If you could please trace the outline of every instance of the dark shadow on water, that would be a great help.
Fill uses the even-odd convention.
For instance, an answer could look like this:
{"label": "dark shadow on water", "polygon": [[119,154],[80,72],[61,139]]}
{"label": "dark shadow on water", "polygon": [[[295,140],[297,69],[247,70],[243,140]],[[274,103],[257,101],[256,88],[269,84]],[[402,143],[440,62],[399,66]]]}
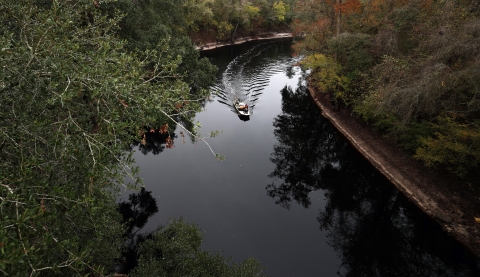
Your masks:
{"label": "dark shadow on water", "polygon": [[276,203],[288,209],[294,201],[306,208],[310,207],[311,201],[308,195],[311,191],[321,189],[320,170],[328,164],[338,164],[338,156],[347,146],[344,140],[336,134],[327,120],[320,116],[317,108],[306,91],[305,87],[301,86],[295,91],[286,86],[281,92],[282,98],[282,113],[275,119],[273,124],[275,128],[274,133],[278,141],[274,146],[274,151],[270,159],[276,166],[274,171],[269,175],[274,181],[266,187],[267,192],[270,197],[274,198]]}
{"label": "dark shadow on water", "polygon": [[129,200],[118,203],[118,210],[123,216],[122,223],[126,225],[127,228],[124,237],[131,238],[137,234],[145,225],[150,217],[157,213],[158,209],[156,201],[151,195],[151,192],[146,190],[142,187],[139,193],[133,193],[129,195]]}
{"label": "dark shadow on water", "polygon": [[128,201],[123,201],[118,204],[118,210],[121,215],[122,213],[122,222],[126,228],[124,235],[125,242],[122,253],[122,257],[118,262],[115,271],[117,273],[124,274],[128,274],[133,268],[137,266],[139,254],[138,251],[138,245],[144,241],[151,238],[151,234],[141,234],[139,233],[148,221],[148,219],[158,212],[158,207],[155,198],[152,197],[150,191],[146,191],[144,187],[139,192],[130,194]]}
{"label": "dark shadow on water", "polygon": [[173,143],[177,137],[176,133],[171,132],[170,134],[166,133],[162,134],[158,132],[146,132],[145,135],[146,136],[144,142],[138,142],[137,144],[139,151],[145,155],[151,152],[153,155],[157,155],[163,152],[167,146],[167,139],[170,138]]}
{"label": "dark shadow on water", "polygon": [[420,211],[417,207],[401,194],[382,176],[371,168],[351,147],[339,162],[338,166],[334,167],[329,165],[322,169],[320,174],[322,182],[321,189],[325,191],[327,203],[324,209],[319,212],[318,220],[320,224],[320,229],[327,231],[329,239],[328,244],[341,254],[343,276],[480,276],[480,271],[477,259],[462,246],[442,231],[439,225]]}
{"label": "dark shadow on water", "polygon": [[240,120],[245,122],[250,120],[250,116],[248,116],[238,115],[238,116]]}
{"label": "dark shadow on water", "polygon": [[328,234],[328,244],[337,251],[342,261],[338,273],[342,276],[480,276],[480,264],[478,259],[450,237],[430,218],[424,214],[420,210],[398,191],[341,137],[321,115],[305,87],[300,86],[296,91],[286,87],[282,90],[282,114],[277,117],[274,122],[275,129],[274,133],[278,141],[274,148],[271,159],[276,168],[269,176],[274,180],[266,188],[268,196],[274,198],[276,203],[288,209],[295,203],[307,208],[311,206],[310,191],[323,190],[326,202],[325,207],[320,209],[318,219],[320,229]]}

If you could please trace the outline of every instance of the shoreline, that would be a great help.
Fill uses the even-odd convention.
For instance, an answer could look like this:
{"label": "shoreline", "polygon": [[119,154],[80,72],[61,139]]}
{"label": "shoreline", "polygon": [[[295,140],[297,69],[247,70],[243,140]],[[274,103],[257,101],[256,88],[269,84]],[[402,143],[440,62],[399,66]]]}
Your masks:
{"label": "shoreline", "polygon": [[348,109],[344,108],[339,110],[334,107],[326,95],[317,91],[309,86],[310,95],[320,109],[323,116],[328,119],[359,153],[363,156],[401,192],[426,214],[435,220],[442,228],[446,232],[472,252],[476,257],[480,259],[480,224],[476,224],[474,211],[464,195],[457,195],[449,188],[453,180],[427,168],[409,154],[399,148],[391,141],[372,130],[362,121],[352,115]]}
{"label": "shoreline", "polygon": [[[444,174],[440,174],[428,168],[409,154],[397,147],[395,143],[370,128],[361,120],[352,115],[348,108],[338,109],[332,105],[330,99],[323,93],[317,91],[310,86],[308,88],[313,101],[317,104],[323,116],[332,123],[335,127],[359,153],[363,156],[403,194],[426,214],[435,220],[444,231],[467,248],[475,257],[480,258],[480,224],[476,223],[475,218],[480,216],[474,212],[480,212],[473,196],[467,192],[454,191],[457,187],[460,191],[464,184]],[[201,51],[211,50],[225,46],[240,44],[254,40],[261,40],[285,38],[293,37],[291,33],[278,33],[262,37],[257,36],[238,39],[233,43],[211,43],[196,48]]]}
{"label": "shoreline", "polygon": [[196,46],[196,49],[200,51],[212,50],[218,48],[226,46],[242,44],[246,42],[252,41],[265,40],[274,39],[287,38],[291,38],[293,37],[292,33],[269,33],[269,34],[253,36],[243,37],[236,39],[233,43],[229,42],[222,42],[208,43],[198,46]]}

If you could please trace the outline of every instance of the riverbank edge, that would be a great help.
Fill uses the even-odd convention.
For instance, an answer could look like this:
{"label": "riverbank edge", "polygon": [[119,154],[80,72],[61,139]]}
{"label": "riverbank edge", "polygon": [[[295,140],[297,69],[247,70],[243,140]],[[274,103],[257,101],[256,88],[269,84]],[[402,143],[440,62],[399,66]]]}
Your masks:
{"label": "riverbank edge", "polygon": [[244,42],[263,40],[277,39],[286,38],[292,38],[294,34],[287,32],[283,32],[281,33],[272,33],[262,34],[254,36],[250,36],[242,37],[237,39],[232,43],[233,42],[228,43],[224,42],[216,42],[206,43],[196,47],[197,50],[202,51],[210,50],[226,46],[241,44],[246,43]]}
{"label": "riverbank edge", "polygon": [[[480,259],[480,224],[475,223],[474,209],[468,210],[472,206],[466,205],[462,195],[458,195],[445,188],[449,185],[448,182],[453,180],[439,175],[416,160],[406,152],[396,147],[395,143],[369,128],[364,122],[352,115],[348,108],[338,109],[331,104],[331,100],[325,94],[318,91],[312,87],[308,86],[309,91],[312,98],[319,108],[323,116],[332,123],[335,127],[360,154],[364,157],[402,193],[426,214],[438,223],[446,233],[470,250],[476,257]],[[258,40],[288,38],[293,38],[292,33],[277,33],[259,38],[258,36],[239,39],[232,43],[208,43],[196,49],[202,51],[211,50],[216,48]],[[396,159],[390,159],[394,155]]]}
{"label": "riverbank edge", "polygon": [[436,221],[446,232],[472,252],[476,257],[480,259],[480,227],[475,221],[473,213],[460,195],[456,195],[445,189],[449,185],[450,179],[446,179],[421,164],[406,152],[396,147],[395,143],[384,137],[370,128],[360,119],[354,116],[348,108],[339,109],[332,105],[327,95],[309,86],[310,95],[320,109],[323,116],[333,124],[336,129],[340,132],[359,153],[363,156],[398,189],[402,193],[425,213]]}

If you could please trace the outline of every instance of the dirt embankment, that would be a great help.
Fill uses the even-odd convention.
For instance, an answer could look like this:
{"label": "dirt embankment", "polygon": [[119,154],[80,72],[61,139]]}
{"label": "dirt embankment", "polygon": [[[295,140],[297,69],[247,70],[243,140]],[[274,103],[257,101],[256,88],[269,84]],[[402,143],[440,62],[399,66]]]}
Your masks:
{"label": "dirt embankment", "polygon": [[330,120],[333,124],[361,154],[365,157],[405,195],[412,201],[424,212],[436,220],[446,232],[470,249],[476,256],[480,258],[480,224],[476,223],[475,217],[480,217],[480,200],[478,195],[464,183],[443,172],[436,172],[426,167],[407,153],[398,148],[394,142],[373,131],[361,120],[353,116],[348,109],[336,109],[326,95],[309,88],[313,99],[320,108],[323,116]]}
{"label": "dirt embankment", "polygon": [[195,43],[197,49],[202,51],[205,50],[209,50],[229,45],[241,44],[249,41],[256,40],[254,41],[261,40],[275,39],[284,38],[288,38],[292,37],[292,33],[288,32],[268,32],[266,33],[261,33],[251,36],[241,36],[236,38],[233,42],[225,41],[218,41],[212,38],[204,40],[198,40],[192,39]]}

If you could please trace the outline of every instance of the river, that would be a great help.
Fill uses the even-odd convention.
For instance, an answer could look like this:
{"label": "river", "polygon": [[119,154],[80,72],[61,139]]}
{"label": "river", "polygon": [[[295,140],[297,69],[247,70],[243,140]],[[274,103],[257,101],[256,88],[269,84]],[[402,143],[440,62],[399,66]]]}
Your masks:
{"label": "river", "polygon": [[[197,114],[196,120],[201,122],[203,134],[216,130],[223,132],[218,136],[207,140],[215,152],[225,155],[225,161],[218,161],[203,142],[193,144],[187,139],[184,144],[177,128],[172,150],[159,143],[155,147],[137,146],[134,156],[148,190],[157,201],[159,212],[152,217],[142,231],[147,232],[167,223],[169,219],[182,217],[188,222],[197,224],[204,232],[203,249],[221,252],[235,262],[240,262],[250,256],[256,258],[267,268],[264,273],[271,276],[379,276],[480,276],[479,260],[450,238],[429,218],[423,214],[351,147],[321,115],[318,108],[311,99],[305,85],[305,75],[296,64],[300,59],[292,56],[289,39],[246,43],[203,52],[219,68],[218,81],[212,89],[215,93],[206,104],[204,111]],[[235,97],[248,103],[254,113],[247,119],[238,117],[231,104]]]}

